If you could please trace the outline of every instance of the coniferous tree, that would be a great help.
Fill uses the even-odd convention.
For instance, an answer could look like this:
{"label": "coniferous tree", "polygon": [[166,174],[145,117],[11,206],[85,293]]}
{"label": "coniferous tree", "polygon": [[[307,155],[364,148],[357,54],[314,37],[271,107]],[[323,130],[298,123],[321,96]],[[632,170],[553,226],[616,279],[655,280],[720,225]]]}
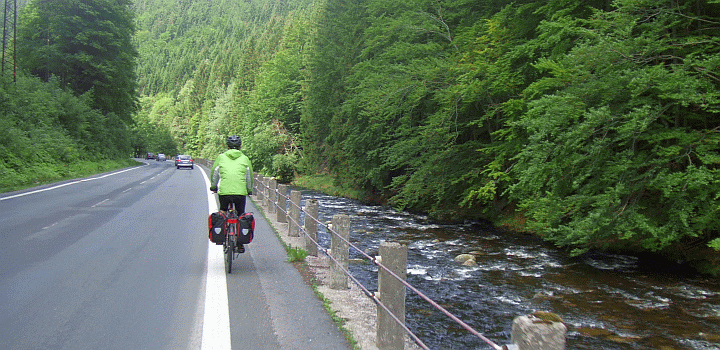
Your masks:
{"label": "coniferous tree", "polygon": [[130,122],[137,103],[135,61],[137,54],[132,38],[135,30],[133,13],[130,0],[32,0],[22,12],[21,21],[18,30],[18,59],[20,67],[45,80],[58,79],[61,86],[69,88],[78,95],[90,93],[92,106],[106,114],[111,112],[118,116],[125,122]]}

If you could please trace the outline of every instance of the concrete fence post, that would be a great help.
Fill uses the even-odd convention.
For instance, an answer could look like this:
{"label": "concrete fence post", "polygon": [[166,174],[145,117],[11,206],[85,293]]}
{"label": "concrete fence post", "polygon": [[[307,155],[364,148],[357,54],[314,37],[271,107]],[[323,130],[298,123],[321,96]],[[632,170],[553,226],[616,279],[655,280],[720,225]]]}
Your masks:
{"label": "concrete fence post", "polygon": [[269,194],[268,207],[268,214],[270,214],[275,213],[276,209],[277,185],[277,181],[275,178],[271,178],[268,185],[269,187],[269,191],[268,189]]}
{"label": "concrete fence post", "polygon": [[263,194],[263,198],[262,205],[266,207],[268,206],[269,198],[269,189],[268,187],[270,178],[266,177],[263,177],[263,182],[262,180],[263,186],[263,191],[262,189]]}
{"label": "concrete fence post", "polygon": [[253,173],[253,185],[252,189],[253,195],[257,195],[257,190],[258,186],[257,185],[258,183],[257,178],[258,180],[258,175],[257,173]]}
{"label": "concrete fence post", "polygon": [[317,223],[319,208],[318,200],[310,199],[306,200],[305,209],[305,218],[304,223],[306,235],[305,238],[305,245],[306,249],[311,256],[318,256],[318,248],[313,241],[317,242]]}
{"label": "concrete fence post", "polygon": [[292,190],[290,196],[291,202],[289,211],[291,220],[288,227],[288,232],[289,236],[294,237],[299,237],[299,226],[300,210],[300,206],[301,192],[296,190]]}
{"label": "concrete fence post", "polygon": [[350,223],[350,219],[348,215],[342,214],[337,214],[333,216],[332,223],[332,229],[337,235],[331,233],[331,255],[338,263],[330,263],[330,289],[343,290],[348,289],[348,277],[341,268],[348,269],[349,261],[349,245],[344,241],[338,237],[338,235],[349,241]]}
{"label": "concrete fence post", "polygon": [[567,328],[558,316],[550,313],[542,312],[537,312],[531,315],[516,317],[513,322],[511,334],[511,339],[515,349],[520,350],[564,350]]}
{"label": "concrete fence post", "polygon": [[256,189],[254,192],[256,195],[259,202],[262,203],[263,199],[263,185],[262,187],[263,176],[259,174],[258,174],[256,178],[255,185]]}
{"label": "concrete fence post", "polygon": [[278,207],[276,220],[280,223],[287,223],[287,206],[286,199],[288,186],[284,184],[278,185],[277,207]]}
{"label": "concrete fence post", "polygon": [[[380,268],[378,279],[378,289],[380,301],[402,322],[405,323],[405,297],[406,293],[404,285],[384,269]],[[377,345],[380,350],[395,350],[404,348],[404,329],[381,307],[377,307]],[[408,251],[406,246],[396,242],[384,242],[380,244],[379,251],[382,263],[386,267],[402,279],[406,281],[407,265],[407,255]]]}

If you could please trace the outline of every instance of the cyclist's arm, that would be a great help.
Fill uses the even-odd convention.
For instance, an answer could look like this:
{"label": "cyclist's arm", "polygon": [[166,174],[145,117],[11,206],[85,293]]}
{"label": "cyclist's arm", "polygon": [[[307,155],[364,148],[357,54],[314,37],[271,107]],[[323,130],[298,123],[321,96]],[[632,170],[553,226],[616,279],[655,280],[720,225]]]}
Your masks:
{"label": "cyclist's arm", "polygon": [[211,181],[211,188],[215,188],[216,192],[217,191],[217,187],[219,183],[220,179],[220,175],[219,162],[220,157],[218,157],[215,161],[212,167],[211,172],[210,183]]}
{"label": "cyclist's arm", "polygon": [[251,192],[254,187],[254,173],[252,163],[251,163],[248,158],[249,176],[249,185],[247,186],[250,192]]}

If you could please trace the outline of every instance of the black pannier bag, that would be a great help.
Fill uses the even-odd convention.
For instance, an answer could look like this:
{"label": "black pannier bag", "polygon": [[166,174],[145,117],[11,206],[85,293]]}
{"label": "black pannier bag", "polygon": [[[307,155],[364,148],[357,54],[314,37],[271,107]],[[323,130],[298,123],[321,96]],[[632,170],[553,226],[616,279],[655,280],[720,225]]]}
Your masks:
{"label": "black pannier bag", "polygon": [[210,215],[208,220],[209,230],[209,237],[210,241],[219,245],[223,244],[226,238],[227,222],[226,224],[227,217],[221,212],[215,212]]}
{"label": "black pannier bag", "polygon": [[237,240],[238,244],[247,244],[252,242],[254,235],[255,221],[252,213],[244,213],[238,220],[239,225],[238,235]]}

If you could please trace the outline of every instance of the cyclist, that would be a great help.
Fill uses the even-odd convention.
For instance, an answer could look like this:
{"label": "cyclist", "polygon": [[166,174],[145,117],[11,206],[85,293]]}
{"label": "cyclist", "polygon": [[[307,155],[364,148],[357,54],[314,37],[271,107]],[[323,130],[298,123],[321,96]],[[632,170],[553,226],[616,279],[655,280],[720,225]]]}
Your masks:
{"label": "cyclist", "polygon": [[[229,149],[217,157],[212,167],[210,191],[218,193],[220,205],[220,209],[225,215],[229,204],[234,203],[236,212],[242,215],[245,211],[246,196],[252,194],[253,176],[253,170],[252,165],[248,157],[240,150],[241,146],[241,140],[239,136],[233,135],[227,138],[227,146]],[[244,252],[244,247],[239,244],[238,249],[239,252]]]}

